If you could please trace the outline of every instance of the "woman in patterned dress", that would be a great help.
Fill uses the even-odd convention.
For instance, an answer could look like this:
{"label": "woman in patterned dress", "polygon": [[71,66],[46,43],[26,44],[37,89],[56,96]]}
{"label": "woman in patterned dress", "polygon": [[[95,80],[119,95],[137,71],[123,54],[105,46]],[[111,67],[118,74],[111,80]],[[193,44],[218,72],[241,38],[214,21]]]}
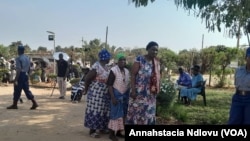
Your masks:
{"label": "woman in patterned dress", "polygon": [[156,58],[158,51],[158,47],[159,47],[157,43],[152,41],[147,44],[146,49],[148,53],[145,55],[141,55],[137,56],[131,70],[131,92],[128,106],[128,110],[127,115],[126,124],[139,125],[154,125],[155,123],[156,109],[156,96],[160,89],[160,63],[158,58]]}
{"label": "woman in patterned dress", "polygon": [[117,65],[111,68],[107,84],[108,84],[109,89],[109,93],[111,97],[111,105],[110,118],[108,126],[110,130],[110,134],[109,138],[113,141],[118,141],[117,136],[119,137],[123,137],[125,136],[120,133],[124,130],[124,118],[126,117],[128,102],[129,90],[129,84],[130,74],[129,69],[125,68],[126,64],[126,59],[124,54],[120,53],[116,56],[117,60],[118,60]]}
{"label": "woman in patterned dress", "polygon": [[85,88],[86,88],[84,93],[87,94],[87,105],[85,113],[84,122],[84,126],[90,129],[90,130],[89,134],[93,137],[97,138],[101,136],[97,133],[97,130],[106,130],[108,129],[108,125],[110,113],[110,96],[108,93],[108,87],[106,83],[109,74],[110,68],[107,64],[109,63],[111,56],[111,55],[106,49],[102,49],[98,54],[99,60],[93,64],[85,78]]}

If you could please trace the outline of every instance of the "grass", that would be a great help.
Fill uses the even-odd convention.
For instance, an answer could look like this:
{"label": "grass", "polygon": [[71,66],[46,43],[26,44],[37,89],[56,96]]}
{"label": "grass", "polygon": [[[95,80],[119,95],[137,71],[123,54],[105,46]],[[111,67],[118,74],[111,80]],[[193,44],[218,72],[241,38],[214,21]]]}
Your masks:
{"label": "grass", "polygon": [[176,95],[176,99],[171,108],[167,109],[161,108],[158,115],[161,119],[159,124],[169,124],[169,122],[173,124],[177,124],[198,125],[220,125],[227,124],[231,102],[232,95],[234,94],[234,89],[230,88],[226,89],[206,88],[206,90],[207,106],[204,106],[202,96],[198,95],[197,99],[196,100],[192,102],[190,106],[186,106],[182,103],[179,101],[177,101],[177,93]]}
{"label": "grass", "polygon": [[[167,109],[163,107],[159,107],[159,109],[157,121],[158,124],[176,124],[197,125],[222,125],[227,123],[229,115],[229,113],[231,102],[232,95],[234,94],[234,89],[230,88],[224,89],[212,88],[206,87],[206,92],[207,106],[204,106],[202,96],[198,95],[197,99],[191,103],[191,106],[186,106],[182,103],[178,101],[177,100],[178,95],[176,92],[176,97],[173,103],[172,104],[171,108]],[[34,84],[35,85],[30,85],[36,88],[52,88],[51,84],[44,85]]]}

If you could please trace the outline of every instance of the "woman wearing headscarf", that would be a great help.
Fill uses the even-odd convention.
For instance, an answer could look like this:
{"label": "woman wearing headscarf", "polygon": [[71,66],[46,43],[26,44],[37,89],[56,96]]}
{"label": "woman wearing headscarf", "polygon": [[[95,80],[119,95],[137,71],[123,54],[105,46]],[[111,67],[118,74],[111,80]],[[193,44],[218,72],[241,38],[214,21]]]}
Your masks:
{"label": "woman wearing headscarf", "polygon": [[100,136],[97,130],[106,130],[108,129],[108,125],[110,113],[110,96],[108,93],[108,87],[106,83],[109,75],[110,68],[107,64],[109,63],[111,56],[111,55],[106,49],[102,49],[98,54],[99,60],[97,61],[93,64],[85,78],[85,92],[83,93],[87,94],[87,105],[85,113],[84,122],[84,126],[90,129],[89,133],[92,137],[99,138]]}
{"label": "woman wearing headscarf", "polygon": [[158,58],[156,58],[158,51],[159,45],[155,42],[153,41],[148,43],[146,47],[147,53],[146,55],[140,55],[136,57],[131,71],[131,92],[129,102],[127,115],[126,124],[143,125],[154,125],[155,123],[156,109],[156,96],[159,92],[160,88],[160,62]]}
{"label": "woman wearing headscarf", "polygon": [[108,84],[109,89],[109,93],[111,97],[111,105],[110,118],[108,126],[110,130],[110,134],[109,138],[113,141],[118,141],[117,136],[119,137],[123,137],[125,136],[120,133],[124,130],[124,119],[126,115],[127,111],[129,90],[130,73],[129,71],[126,67],[125,69],[126,63],[126,58],[124,54],[123,53],[119,53],[116,57],[117,61],[117,65],[116,65],[112,67],[109,75],[107,84]]}

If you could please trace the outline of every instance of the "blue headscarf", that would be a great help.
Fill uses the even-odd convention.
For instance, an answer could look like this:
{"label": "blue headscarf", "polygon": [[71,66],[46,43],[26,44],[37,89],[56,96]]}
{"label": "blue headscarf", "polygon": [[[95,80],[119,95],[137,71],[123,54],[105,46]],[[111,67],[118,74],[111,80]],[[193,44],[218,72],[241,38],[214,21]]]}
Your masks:
{"label": "blue headscarf", "polygon": [[98,56],[101,61],[105,60],[109,60],[111,58],[111,54],[105,49],[103,49],[99,52]]}

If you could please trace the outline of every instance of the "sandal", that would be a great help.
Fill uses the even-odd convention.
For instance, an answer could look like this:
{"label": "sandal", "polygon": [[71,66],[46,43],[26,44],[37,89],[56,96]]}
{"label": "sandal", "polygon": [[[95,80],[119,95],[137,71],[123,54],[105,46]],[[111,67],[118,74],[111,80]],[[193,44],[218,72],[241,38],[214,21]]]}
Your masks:
{"label": "sandal", "polygon": [[96,138],[100,138],[100,135],[98,133],[94,132],[90,134],[91,137]]}

